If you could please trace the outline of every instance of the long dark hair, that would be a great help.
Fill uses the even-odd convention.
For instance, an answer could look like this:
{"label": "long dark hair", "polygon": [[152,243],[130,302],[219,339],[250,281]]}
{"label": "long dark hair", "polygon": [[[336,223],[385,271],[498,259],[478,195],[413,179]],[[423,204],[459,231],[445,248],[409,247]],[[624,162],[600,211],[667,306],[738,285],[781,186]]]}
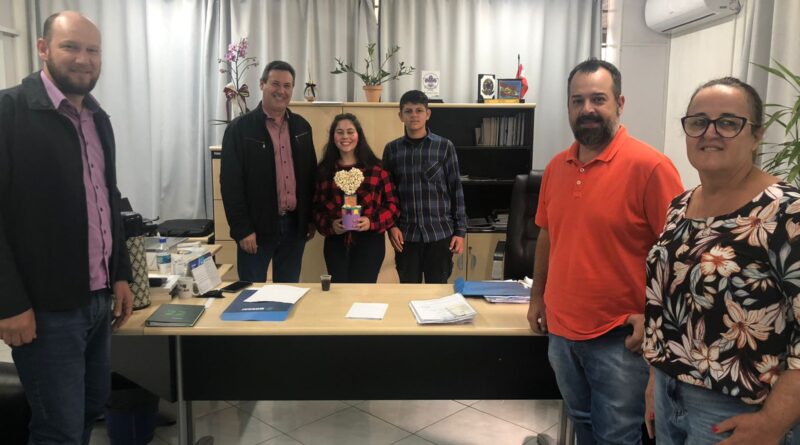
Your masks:
{"label": "long dark hair", "polygon": [[329,137],[319,164],[322,174],[326,177],[332,177],[336,170],[337,163],[340,158],[339,149],[336,147],[334,139],[336,128],[340,121],[344,120],[348,120],[352,122],[357,132],[358,138],[358,142],[354,152],[358,164],[368,169],[380,164],[381,160],[375,155],[367,141],[360,123],[356,116],[350,113],[344,113],[335,116],[329,130]]}

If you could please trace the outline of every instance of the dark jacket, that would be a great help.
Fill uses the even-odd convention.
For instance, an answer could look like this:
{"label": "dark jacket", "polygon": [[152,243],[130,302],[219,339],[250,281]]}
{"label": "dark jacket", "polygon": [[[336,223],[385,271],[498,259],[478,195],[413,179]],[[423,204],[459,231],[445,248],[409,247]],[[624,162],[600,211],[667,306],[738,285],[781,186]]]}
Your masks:
{"label": "dark jacket", "polygon": [[[228,125],[223,138],[220,177],[220,188],[226,216],[230,227],[231,238],[238,241],[255,232],[259,245],[277,238],[278,208],[275,162],[272,140],[266,129],[266,116],[260,103],[255,109],[235,119]],[[316,160],[311,127],[303,117],[287,110],[296,185],[298,234],[306,235],[311,218],[311,209],[315,184]]]}
{"label": "dark jacket", "polygon": [[[88,223],[82,161],[82,149],[74,125],[53,107],[38,72],[25,78],[21,85],[0,92],[0,319],[19,314],[30,308],[47,311],[61,311],[75,309],[89,304]],[[110,263],[110,282],[132,279],[119,208],[120,195],[116,185],[114,136],[108,115],[100,110],[94,113],[94,119],[104,152],[106,180],[109,189],[113,245]]]}

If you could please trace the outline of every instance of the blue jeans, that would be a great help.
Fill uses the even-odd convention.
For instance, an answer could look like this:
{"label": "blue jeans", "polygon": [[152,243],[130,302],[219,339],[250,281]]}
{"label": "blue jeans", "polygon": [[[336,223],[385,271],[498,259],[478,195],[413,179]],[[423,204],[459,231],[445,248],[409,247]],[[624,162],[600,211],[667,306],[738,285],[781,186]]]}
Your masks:
{"label": "blue jeans", "polygon": [[640,355],[630,352],[624,345],[625,337],[633,331],[628,325],[614,329],[599,337],[584,341],[572,341],[553,334],[549,335],[548,354],[568,415],[574,422],[578,445],[607,444],[640,444],[642,437],[642,425],[644,421],[645,391],[649,374],[648,367]]}
{"label": "blue jeans", "polygon": [[110,392],[110,346],[112,297],[108,290],[93,291],[89,305],[75,310],[59,312],[35,311],[37,337],[29,344],[12,348],[12,354],[31,409],[29,444],[88,444],[94,422],[102,415]]}
{"label": "blue jeans", "polygon": [[[730,432],[717,434],[712,432],[712,426],[736,415],[755,412],[760,409],[760,405],[749,405],[734,397],[679,381],[656,368],[655,390],[656,428],[656,440],[659,445],[693,445],[716,444],[730,436]],[[800,427],[796,426],[785,438],[783,444],[800,445]]]}
{"label": "blue jeans", "polygon": [[250,254],[242,250],[237,242],[237,269],[240,280],[255,282],[266,282],[268,265],[274,259],[272,278],[274,283],[294,283],[299,282],[303,254],[306,242],[304,234],[298,234],[297,227],[297,218],[293,212],[279,217],[278,236],[272,240],[258,244],[256,254]]}

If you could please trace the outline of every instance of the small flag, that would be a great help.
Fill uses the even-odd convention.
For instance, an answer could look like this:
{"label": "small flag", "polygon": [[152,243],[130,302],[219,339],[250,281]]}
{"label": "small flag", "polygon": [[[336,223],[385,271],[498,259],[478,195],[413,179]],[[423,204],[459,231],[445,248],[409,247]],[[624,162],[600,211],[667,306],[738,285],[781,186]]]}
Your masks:
{"label": "small flag", "polygon": [[520,94],[520,98],[524,98],[525,95],[528,89],[528,82],[525,76],[523,66],[520,61],[520,57],[518,53],[518,68],[516,78],[521,80],[522,84],[522,88]]}

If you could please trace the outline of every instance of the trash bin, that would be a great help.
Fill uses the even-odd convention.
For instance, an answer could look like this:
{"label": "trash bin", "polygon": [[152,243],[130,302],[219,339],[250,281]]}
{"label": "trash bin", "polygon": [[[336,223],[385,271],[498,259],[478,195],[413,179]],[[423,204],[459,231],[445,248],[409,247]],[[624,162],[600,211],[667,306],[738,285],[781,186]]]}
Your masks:
{"label": "trash bin", "polygon": [[157,396],[116,373],[112,373],[112,391],[106,409],[106,422],[107,432],[111,445],[145,445],[153,441],[159,400]]}

